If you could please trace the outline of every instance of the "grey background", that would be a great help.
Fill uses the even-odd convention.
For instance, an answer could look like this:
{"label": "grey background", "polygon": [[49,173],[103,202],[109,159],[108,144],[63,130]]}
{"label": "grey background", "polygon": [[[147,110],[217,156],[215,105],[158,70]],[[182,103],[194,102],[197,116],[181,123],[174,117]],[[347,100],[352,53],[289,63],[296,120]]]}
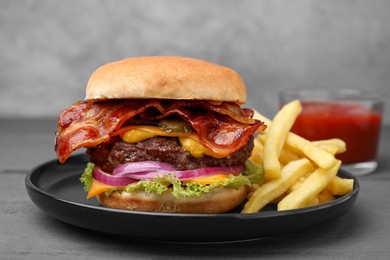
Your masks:
{"label": "grey background", "polygon": [[[47,1],[41,0],[19,1],[8,1],[0,0],[0,117],[16,117],[25,118],[56,117],[62,110],[76,101],[84,98],[84,89],[89,76],[97,67],[106,62],[132,56],[155,55],[180,55],[204,59],[233,68],[241,74],[247,84],[249,95],[247,106],[254,107],[271,118],[278,109],[277,93],[279,89],[299,86],[322,87],[346,87],[365,88],[386,95],[389,104],[390,71],[390,1],[384,0],[359,1],[347,0],[330,1],[312,0],[276,0],[260,1],[208,0],[186,1],[182,0],[142,1],[129,0],[105,1]],[[384,124],[390,125],[390,112],[387,104]]]}

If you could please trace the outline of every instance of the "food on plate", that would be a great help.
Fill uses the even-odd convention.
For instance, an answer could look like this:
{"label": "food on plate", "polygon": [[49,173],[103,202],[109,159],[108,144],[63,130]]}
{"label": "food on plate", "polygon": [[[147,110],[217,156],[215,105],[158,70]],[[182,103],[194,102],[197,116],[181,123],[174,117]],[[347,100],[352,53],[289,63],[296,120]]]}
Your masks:
{"label": "food on plate", "polygon": [[59,118],[55,149],[60,162],[64,163],[74,151],[80,148],[86,148],[86,153],[90,161],[81,177],[89,198],[96,197],[101,204],[108,207],[130,210],[143,211],[189,213],[217,213],[226,212],[236,207],[245,200],[250,187],[261,184],[263,180],[262,166],[249,160],[254,146],[254,134],[262,132],[267,128],[262,121],[253,118],[254,111],[240,106],[246,102],[246,89],[242,78],[234,71],[228,68],[204,61],[190,58],[167,56],[151,56],[130,58],[106,64],[97,69],[91,76],[86,87],[86,99],[75,103],[63,111]]}
{"label": "food on plate", "polygon": [[[341,161],[336,159],[334,155],[344,152],[347,148],[345,142],[337,138],[317,141],[309,141],[295,134],[290,132],[291,127],[301,110],[301,105],[299,101],[292,101],[281,108],[272,121],[256,111],[254,117],[266,123],[268,127],[263,133],[258,135],[254,143],[253,153],[250,158],[256,163],[264,165],[265,182],[261,185],[252,185],[248,198],[241,213],[256,213],[260,211],[268,204],[277,204],[277,211],[289,210],[318,205],[324,203],[334,200],[337,196],[341,196],[347,194],[353,190],[354,183],[353,179],[347,179],[341,178],[336,175],[341,165]],[[272,147],[269,151],[266,147]],[[272,165],[272,167],[266,167],[266,165]],[[274,173],[279,171],[279,175]],[[272,152],[271,156],[268,154]]]}
{"label": "food on plate", "polygon": [[280,173],[281,169],[279,161],[279,157],[283,148],[285,140],[295,120],[302,110],[301,106],[299,101],[293,101],[283,107],[277,114],[274,118],[273,123],[269,128],[266,135],[267,140],[264,145],[264,150],[263,154],[264,158],[263,165],[265,173],[265,180],[271,180],[280,178]]}
{"label": "food on plate", "polygon": [[279,178],[270,181],[266,181],[261,187],[256,189],[251,195],[251,199],[246,203],[242,213],[246,213],[257,212],[262,208],[273,201],[275,199],[283,195],[287,191],[288,187],[292,186],[300,177],[309,172],[313,170],[313,166],[306,157],[298,160],[292,161],[284,167],[283,167],[281,175]]}
{"label": "food on plate", "polygon": [[[336,158],[332,155],[318,147],[314,144],[308,140],[301,137],[291,132],[289,132],[285,140],[285,145],[307,157],[322,168],[329,169],[336,165]],[[269,128],[273,122],[258,112],[255,111],[254,117],[260,120],[265,123]],[[342,139],[338,141],[343,142]]]}
{"label": "food on plate", "polygon": [[316,169],[309,177],[307,177],[300,187],[294,190],[282,199],[278,204],[278,210],[284,210],[295,209],[304,207],[309,204],[313,200],[317,198],[317,197],[327,186],[336,175],[338,170],[341,165],[341,161],[338,161],[336,165],[331,169],[328,170],[320,168]]}
{"label": "food on plate", "polygon": [[331,181],[327,187],[327,189],[331,194],[336,195],[344,195],[348,193],[353,189],[354,181],[351,179],[341,178],[337,176],[335,176]]}

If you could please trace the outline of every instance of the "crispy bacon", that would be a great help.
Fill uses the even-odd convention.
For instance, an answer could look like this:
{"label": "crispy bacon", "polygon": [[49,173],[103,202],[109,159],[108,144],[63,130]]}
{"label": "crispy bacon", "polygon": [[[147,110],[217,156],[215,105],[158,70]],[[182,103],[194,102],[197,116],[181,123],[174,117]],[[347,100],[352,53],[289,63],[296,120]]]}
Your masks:
{"label": "crispy bacon", "polygon": [[260,121],[252,119],[253,111],[249,109],[243,109],[235,103],[223,102],[220,104],[212,104],[206,101],[183,101],[161,100],[110,100],[100,102],[80,101],[63,111],[58,120],[58,131],[56,135],[56,144],[55,149],[60,162],[64,163],[74,150],[84,147],[92,147],[109,140],[114,133],[128,120],[137,116],[143,120],[159,120],[175,114],[191,125],[198,136],[201,143],[210,149],[217,151],[223,156],[227,156],[233,153],[245,145],[253,134],[257,131],[263,131],[266,126]]}

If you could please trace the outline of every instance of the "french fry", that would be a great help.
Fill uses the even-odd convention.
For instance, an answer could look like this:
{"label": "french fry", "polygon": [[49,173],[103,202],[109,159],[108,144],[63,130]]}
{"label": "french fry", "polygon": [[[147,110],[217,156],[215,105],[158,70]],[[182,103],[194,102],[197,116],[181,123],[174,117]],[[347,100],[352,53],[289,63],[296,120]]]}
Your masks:
{"label": "french fry", "polygon": [[353,190],[354,180],[352,179],[341,178],[337,176],[335,176],[331,181],[327,187],[327,189],[331,194],[336,195],[343,195],[347,194]]}
{"label": "french fry", "polygon": [[[297,154],[286,146],[284,146],[280,153],[279,157],[279,161],[280,161],[282,165],[286,165],[288,162],[302,158],[303,157]],[[257,146],[262,146],[261,151],[263,151],[264,147],[264,144],[267,138],[267,134],[261,134],[260,136],[259,134],[255,140],[255,148],[254,148],[255,150]],[[263,159],[263,154],[261,156]],[[260,152],[260,149],[258,149],[259,150]]]}
{"label": "french fry", "polygon": [[334,195],[330,193],[327,189],[323,189],[325,190],[321,191],[319,195],[318,194],[319,204],[323,204],[334,200],[335,199]]}
{"label": "french fry", "polygon": [[280,163],[283,165],[285,165],[289,163],[290,161],[294,161],[300,159],[301,157],[292,151],[292,150],[285,146],[281,152],[279,158]]}
{"label": "french fry", "polygon": [[253,161],[258,164],[262,164],[263,162],[263,145],[256,137],[254,140],[254,146],[251,157],[249,158]]}
{"label": "french fry", "polygon": [[[312,141],[312,143],[318,146],[320,146],[326,144],[331,144],[337,146],[338,150],[337,154],[338,153],[341,153],[346,151],[346,143],[342,140],[338,138],[334,138],[330,139],[316,141]],[[267,133],[272,123],[272,121],[260,113],[258,111],[254,110],[254,114],[253,118],[257,119],[264,122],[268,127],[265,131],[265,133]],[[295,134],[291,133],[289,133],[293,135]],[[258,137],[260,138],[260,134]]]}
{"label": "french fry", "polygon": [[319,147],[319,148],[333,155],[335,155],[338,151],[338,150],[337,146],[330,144],[322,144],[317,146]]}
{"label": "french fry", "polygon": [[[315,206],[329,202],[334,200],[335,198],[335,196],[330,193],[326,188],[319,193],[317,197],[316,197],[305,205],[304,207]],[[299,181],[297,181],[285,194],[274,200],[271,204],[278,204],[283,198],[284,197],[293,190],[299,187],[303,183]],[[296,184],[301,184],[299,185],[294,185]]]}
{"label": "french fry", "polygon": [[300,188],[293,191],[281,200],[278,204],[278,211],[294,209],[301,208],[313,200],[321,191],[325,189],[332,179],[337,173],[341,165],[341,161],[337,160],[336,165],[332,168],[328,170],[321,168],[319,168],[312,173],[303,183]]}
{"label": "french fry", "polygon": [[[319,148],[315,145],[309,141],[295,134],[290,132],[288,133],[285,141],[288,146],[293,149],[297,150],[301,152],[315,163],[320,167],[325,169],[329,169],[336,165],[336,160],[333,155]],[[258,112],[254,110],[254,118],[262,121],[268,126],[264,133],[268,133],[270,128],[272,127],[273,122]]]}
{"label": "french fry", "polygon": [[241,213],[255,213],[257,212],[266,205],[286,192],[286,190],[302,176],[306,173],[312,171],[313,167],[309,160],[305,158],[299,160],[290,162],[290,163],[282,168],[281,177],[278,179],[273,180],[265,183],[255,190],[248,201],[245,205]]}
{"label": "french fry", "polygon": [[307,173],[302,176],[287,189],[285,193],[283,193],[283,194],[272,201],[271,202],[270,204],[277,204],[285,197],[294,190],[298,189],[302,184],[305,179],[306,179],[305,175],[307,175]]}
{"label": "french fry", "polygon": [[304,176],[302,176],[291,186],[290,187],[288,191],[288,193],[291,193],[292,191],[297,189],[301,187],[301,186],[306,179]]}
{"label": "french fry", "polygon": [[342,153],[346,151],[346,143],[342,140],[337,138],[333,138],[331,139],[315,141],[312,141],[312,143],[316,145],[316,146],[329,152],[333,154],[333,155],[336,154]]}
{"label": "french fry", "polygon": [[270,204],[277,204],[286,196],[294,190],[300,187],[305,179],[307,179],[303,176],[300,177],[300,178],[287,189],[285,193],[284,193],[280,196],[272,201]]}
{"label": "french fry", "polygon": [[315,163],[321,168],[326,169],[330,169],[336,165],[337,161],[335,157],[331,154],[319,148],[311,142],[299,136],[292,133],[291,133],[287,136],[286,143],[290,148],[299,150],[300,151],[307,157],[313,161]]}
{"label": "french fry", "polygon": [[342,179],[336,175],[342,162],[335,158],[335,155],[346,151],[346,145],[344,141],[338,138],[316,141],[309,141],[289,131],[301,109],[301,105],[299,101],[293,101],[282,108],[276,115],[273,121],[270,120],[254,110],[254,118],[262,121],[268,126],[262,134],[258,135],[255,141],[255,145],[251,159],[258,163],[262,163],[264,168],[265,178],[265,183],[261,185],[252,186],[242,213],[254,213],[260,211],[266,204],[276,204],[279,211],[319,205],[334,200],[335,196],[344,195],[353,190],[353,179]]}
{"label": "french fry", "polygon": [[314,198],[310,201],[303,206],[305,207],[316,206],[320,204],[319,198],[317,197]]}
{"label": "french fry", "polygon": [[265,180],[271,180],[275,179],[280,178],[281,164],[280,166],[279,157],[285,142],[286,138],[289,133],[291,128],[294,123],[296,118],[302,110],[301,102],[297,101],[293,101],[283,106],[275,116],[273,121],[271,125],[267,127],[268,131],[267,132],[266,142],[264,144],[263,159],[263,163],[265,178]]}

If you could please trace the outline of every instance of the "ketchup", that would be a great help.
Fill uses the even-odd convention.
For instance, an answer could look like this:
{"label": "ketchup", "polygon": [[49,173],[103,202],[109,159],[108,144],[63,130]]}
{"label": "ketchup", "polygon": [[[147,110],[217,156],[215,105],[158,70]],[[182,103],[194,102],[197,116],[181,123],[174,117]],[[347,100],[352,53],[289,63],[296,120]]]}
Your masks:
{"label": "ketchup", "polygon": [[318,140],[334,138],[339,138],[345,141],[347,146],[347,151],[342,153],[335,156],[346,164],[353,163],[371,161],[375,160],[377,152],[377,146],[379,138],[381,123],[381,115],[361,104],[345,103],[302,102],[303,109],[296,121],[292,129],[293,132],[309,140]]}

